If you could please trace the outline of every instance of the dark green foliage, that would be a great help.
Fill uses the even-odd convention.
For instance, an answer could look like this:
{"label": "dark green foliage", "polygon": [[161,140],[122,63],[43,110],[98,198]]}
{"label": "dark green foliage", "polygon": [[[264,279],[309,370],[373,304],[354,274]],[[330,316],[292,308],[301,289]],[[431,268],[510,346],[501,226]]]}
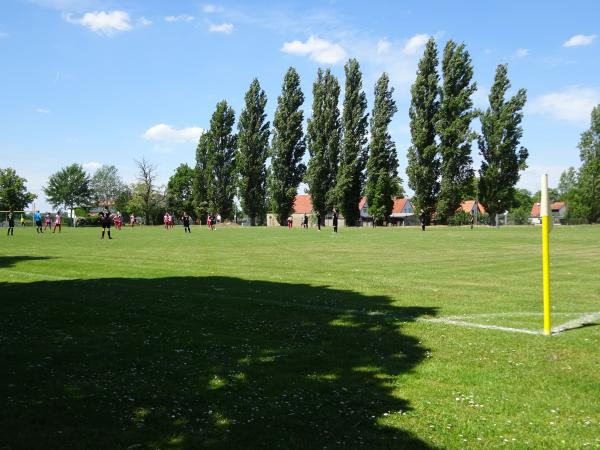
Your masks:
{"label": "dark green foliage", "polygon": [[580,212],[577,214],[589,223],[600,222],[600,104],[592,110],[590,128],[582,134],[579,146],[582,165],[579,170],[575,201],[574,206]]}
{"label": "dark green foliage", "polygon": [[119,175],[118,170],[114,165],[104,165],[97,169],[91,179],[90,184],[92,199],[97,205],[108,205],[116,200],[116,199],[125,188],[126,186]]}
{"label": "dark green foliage", "polygon": [[408,162],[407,171],[409,187],[414,191],[413,203],[417,212],[423,210],[426,225],[430,223],[431,217],[436,208],[439,187],[440,164],[437,145],[435,124],[437,120],[439,109],[439,77],[437,71],[438,58],[435,40],[431,38],[427,43],[424,54],[419,63],[416,80],[411,89],[412,98],[409,113],[412,145],[408,150]]}
{"label": "dark green foliage", "polygon": [[175,213],[179,218],[185,211],[189,214],[193,214],[193,190],[194,170],[186,164],[182,164],[176,168],[175,172],[170,178],[167,185],[166,198],[166,205],[169,210]]}
{"label": "dark green foliage", "polygon": [[35,194],[28,192],[25,184],[27,180],[17,175],[16,171],[12,168],[0,169],[0,210],[7,210],[11,209],[14,211],[23,210],[37,197]]}
{"label": "dark green foliage", "polygon": [[345,75],[346,75],[344,100],[342,118],[342,125],[343,135],[341,145],[335,193],[336,203],[344,217],[346,225],[353,226],[357,224],[360,218],[359,205],[364,182],[364,172],[368,155],[367,140],[367,127],[368,123],[367,102],[362,86],[362,75],[358,61],[351,58],[345,65]]}
{"label": "dark green foliage", "polygon": [[196,165],[194,170],[193,189],[193,199],[194,211],[197,217],[204,219],[209,211],[207,191],[208,163],[208,155],[209,137],[206,132],[200,136],[196,151]]}
{"label": "dark green foliage", "polygon": [[226,101],[221,101],[217,105],[210,122],[210,130],[205,134],[206,154],[206,191],[209,208],[214,214],[220,214],[224,219],[233,217],[233,200],[236,188],[236,169],[235,165],[236,137],[232,132],[235,117],[233,109],[229,107]]}
{"label": "dark green foliage", "polygon": [[303,116],[303,111],[300,109],[304,101],[304,96],[300,88],[300,77],[294,68],[289,68],[284,78],[281,94],[278,98],[278,106],[275,113],[271,155],[271,167],[269,179],[269,195],[271,203],[271,209],[276,216],[280,224],[284,224],[292,211],[298,187],[303,178],[306,168],[301,162],[306,147],[302,128]]}
{"label": "dark green foliage", "polygon": [[49,202],[55,207],[65,206],[71,210],[76,206],[87,206],[90,202],[91,193],[90,186],[90,179],[80,164],[73,164],[62,169],[50,176],[47,186],[44,188],[44,192],[47,197]]}
{"label": "dark green foliage", "polygon": [[236,159],[239,175],[239,190],[242,209],[249,218],[252,226],[264,223],[266,218],[266,198],[267,178],[266,161],[268,154],[269,137],[270,133],[265,111],[267,100],[266,94],[261,88],[258,80],[254,78],[245,96],[245,106],[240,115],[238,126],[238,147]]}
{"label": "dark green foliage", "polygon": [[369,147],[369,156],[367,164],[367,180],[365,189],[369,208],[369,213],[375,220],[380,221],[386,220],[391,213],[393,204],[392,195],[401,195],[400,182],[397,171],[398,163],[395,145],[388,132],[388,128],[393,116],[398,111],[392,96],[394,89],[389,86],[389,77],[385,72],[377,82],[375,88],[374,106],[371,118],[371,139]]}
{"label": "dark green foliage", "polygon": [[510,88],[510,82],[507,76],[507,65],[499,65],[496,71],[495,80],[489,96],[490,107],[480,115],[482,133],[478,138],[478,147],[483,159],[479,173],[479,199],[490,215],[493,225],[496,213],[501,213],[513,206],[515,195],[515,186],[519,179],[519,172],[525,169],[528,152],[526,148],[519,146],[523,131],[521,125],[523,115],[522,111],[526,101],[526,91],[522,88],[514,96],[505,102],[506,91]]}
{"label": "dark green foliage", "polygon": [[578,175],[576,170],[574,167],[570,167],[562,172],[560,178],[558,188],[559,199],[563,201],[568,201],[569,198],[574,192],[577,187],[578,181]]}
{"label": "dark green foliage", "polygon": [[511,221],[515,224],[519,225],[528,223],[530,216],[532,207],[534,203],[534,197],[527,189],[516,189],[514,193],[514,198],[512,206],[509,210],[509,216]]}
{"label": "dark green foliage", "polygon": [[340,87],[338,81],[328,68],[325,72],[319,68],[317,78],[313,85],[313,101],[312,116],[308,121],[307,142],[310,158],[305,178],[308,185],[314,210],[319,212],[324,217],[327,210],[332,210],[336,205],[334,193],[338,168],[341,128],[338,106]]}
{"label": "dark green foliage", "polygon": [[443,80],[441,90],[441,99],[439,113],[436,127],[440,144],[439,149],[441,157],[441,180],[437,211],[443,222],[454,214],[459,207],[461,202],[468,194],[474,174],[472,167],[471,144],[476,135],[470,129],[471,120],[476,116],[471,97],[476,90],[476,84],[472,82],[473,72],[470,55],[465,49],[464,44],[458,45],[450,39],[445,46],[442,64]]}

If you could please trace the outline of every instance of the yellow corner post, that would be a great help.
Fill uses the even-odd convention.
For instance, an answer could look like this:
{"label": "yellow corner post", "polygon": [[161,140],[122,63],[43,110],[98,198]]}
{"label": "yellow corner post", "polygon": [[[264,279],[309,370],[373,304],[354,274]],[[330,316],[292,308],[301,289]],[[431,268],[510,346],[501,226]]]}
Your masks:
{"label": "yellow corner post", "polygon": [[548,174],[543,174],[541,181],[541,193],[540,212],[542,224],[542,255],[543,277],[543,296],[544,318],[544,335],[551,335],[550,296],[550,265],[549,242],[549,236],[552,225],[552,219],[549,205],[548,190]]}

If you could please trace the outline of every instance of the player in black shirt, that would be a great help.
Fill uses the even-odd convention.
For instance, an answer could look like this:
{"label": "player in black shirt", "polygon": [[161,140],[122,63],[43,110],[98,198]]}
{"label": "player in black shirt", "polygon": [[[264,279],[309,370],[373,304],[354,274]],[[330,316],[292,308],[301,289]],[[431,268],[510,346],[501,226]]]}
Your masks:
{"label": "player in black shirt", "polygon": [[99,215],[100,219],[102,228],[102,235],[101,239],[104,239],[105,233],[106,230],[108,233],[108,239],[112,239],[111,235],[110,234],[111,218],[110,211],[105,207],[102,212],[101,211]]}
{"label": "player in black shirt", "polygon": [[14,235],[14,214],[11,208],[8,213],[7,219],[8,221],[8,230],[7,235]]}
{"label": "player in black shirt", "polygon": [[333,229],[334,233],[337,233],[338,227],[338,213],[336,209],[334,207],[333,211],[333,215],[332,220]]}
{"label": "player in black shirt", "polygon": [[184,211],[182,219],[184,227],[184,232],[188,232],[191,233],[190,226],[190,216],[185,212]]}

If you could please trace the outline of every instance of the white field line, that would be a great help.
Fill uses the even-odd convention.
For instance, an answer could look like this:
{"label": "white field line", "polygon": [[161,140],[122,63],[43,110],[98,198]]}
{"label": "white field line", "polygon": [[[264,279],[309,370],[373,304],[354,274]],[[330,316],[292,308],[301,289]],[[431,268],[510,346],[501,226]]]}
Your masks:
{"label": "white field line", "polygon": [[537,335],[542,334],[542,332],[534,330],[517,328],[494,325],[473,323],[454,319],[450,318],[430,318],[428,319],[424,318],[420,318],[416,321],[423,322],[427,322],[440,323],[465,327],[471,328],[475,328],[488,329],[516,333],[530,334]]}

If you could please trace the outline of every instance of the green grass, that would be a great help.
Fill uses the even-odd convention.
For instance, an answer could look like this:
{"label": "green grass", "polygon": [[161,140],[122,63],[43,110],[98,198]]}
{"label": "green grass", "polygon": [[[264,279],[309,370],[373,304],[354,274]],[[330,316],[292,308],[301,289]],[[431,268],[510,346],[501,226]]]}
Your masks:
{"label": "green grass", "polygon": [[[427,319],[459,316],[466,322],[541,330],[541,237],[539,228],[445,228],[343,229],[335,236],[328,230],[221,228],[214,232],[196,227],[189,236],[178,227],[174,231],[148,227],[112,231],[116,239],[100,241],[100,229],[64,229],[62,234],[37,235],[30,229],[16,229],[14,237],[0,237],[0,449],[180,448],[265,449],[523,448],[600,448],[600,370],[600,327],[592,325],[549,337],[470,328],[432,322]],[[580,313],[600,311],[600,227],[555,227],[551,238],[554,326],[577,317]]]}

